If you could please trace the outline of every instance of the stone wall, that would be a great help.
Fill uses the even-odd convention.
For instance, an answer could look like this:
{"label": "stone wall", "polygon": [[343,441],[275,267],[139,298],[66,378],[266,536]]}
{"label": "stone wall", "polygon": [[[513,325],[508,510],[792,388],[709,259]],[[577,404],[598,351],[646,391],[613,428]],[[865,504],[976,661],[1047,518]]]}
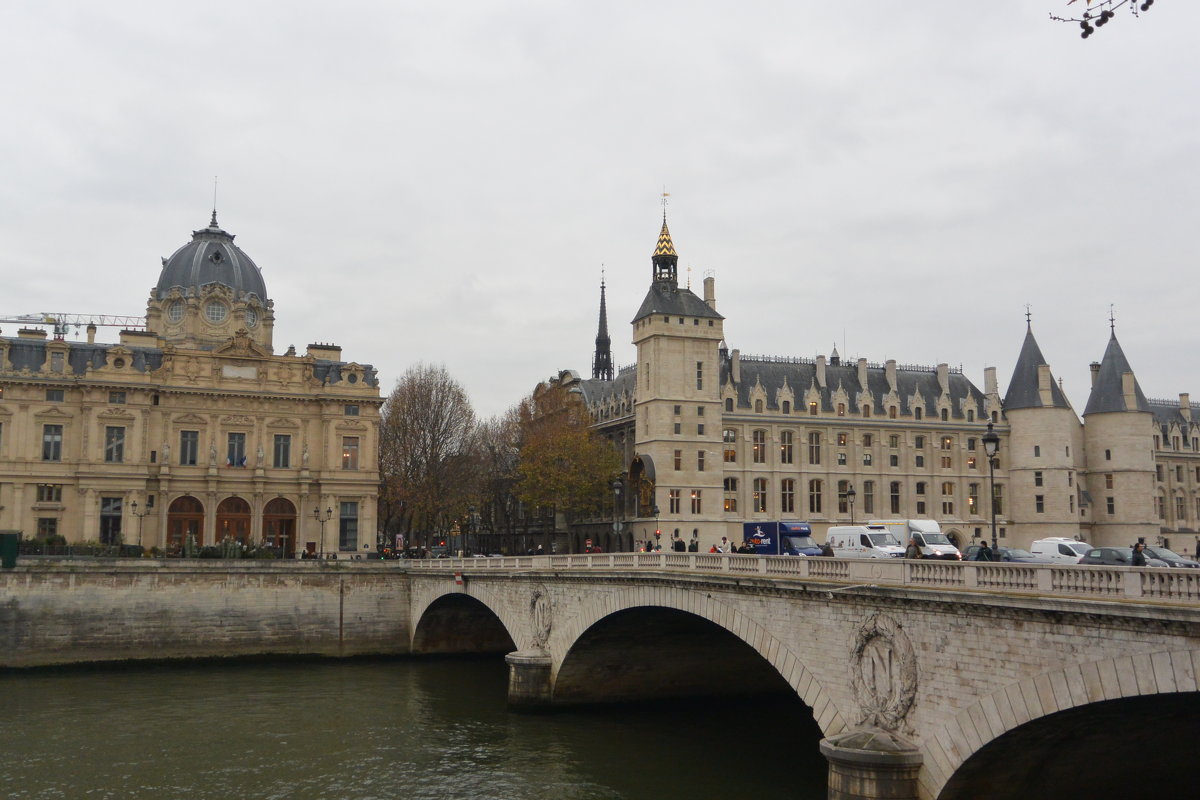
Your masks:
{"label": "stone wall", "polygon": [[397,562],[362,562],[250,561],[242,562],[150,560],[125,562],[20,562],[15,569],[0,571],[0,667],[25,667],[122,660],[287,655],[344,656],[409,652],[409,586],[407,576]]}

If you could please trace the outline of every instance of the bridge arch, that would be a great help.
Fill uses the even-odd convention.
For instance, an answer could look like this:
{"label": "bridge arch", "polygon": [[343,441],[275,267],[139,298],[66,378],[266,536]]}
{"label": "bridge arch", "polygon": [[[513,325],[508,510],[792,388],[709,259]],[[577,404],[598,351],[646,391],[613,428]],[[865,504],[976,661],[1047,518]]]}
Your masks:
{"label": "bridge arch", "polygon": [[554,674],[555,680],[571,650],[592,627],[607,618],[625,611],[656,607],[685,613],[709,622],[745,643],[772,667],[810,709],[824,737],[840,733],[847,727],[845,720],[829,695],[803,660],[756,620],[714,597],[712,592],[666,586],[621,589],[584,602],[578,613],[562,627],[553,629],[549,643],[554,659]]}
{"label": "bridge arch", "polygon": [[[940,797],[960,769],[983,750],[1006,734],[1056,714],[1108,702],[1197,691],[1200,680],[1200,662],[1194,650],[1165,650],[1151,653],[1117,656],[1056,668],[980,695],[978,700],[962,709],[953,719],[924,740],[922,747],[925,757],[921,779],[925,796]],[[1122,736],[1129,748],[1109,754],[1122,766],[1133,749],[1145,753],[1145,743]],[[950,797],[961,796],[952,790]]]}
{"label": "bridge arch", "polygon": [[[529,646],[523,625],[510,613],[510,604],[482,583],[474,583],[457,591],[444,590],[444,577],[439,575],[439,586],[435,587],[425,582],[413,583],[412,622],[409,631],[411,653],[429,652],[429,644],[430,626],[438,624],[435,615],[451,617],[457,622],[470,621],[472,633],[484,632],[485,636],[479,647],[467,649],[457,648],[451,652],[494,652],[501,641],[498,632],[489,628],[488,621],[499,624],[511,645],[505,652]],[[442,648],[435,652],[448,652]]]}

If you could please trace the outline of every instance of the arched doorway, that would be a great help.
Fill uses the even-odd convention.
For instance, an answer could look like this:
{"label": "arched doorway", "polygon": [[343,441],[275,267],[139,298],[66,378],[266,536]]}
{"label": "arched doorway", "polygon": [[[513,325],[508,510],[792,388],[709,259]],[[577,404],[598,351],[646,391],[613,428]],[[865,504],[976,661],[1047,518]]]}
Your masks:
{"label": "arched doorway", "polygon": [[173,551],[182,548],[190,538],[195,546],[203,546],[204,512],[203,504],[196,498],[186,494],[175,499],[168,508],[167,537],[166,547]]}
{"label": "arched doorway", "polygon": [[278,548],[284,553],[285,557],[290,557],[294,555],[296,543],[296,523],[297,515],[295,505],[286,498],[278,497],[268,502],[264,509],[263,520],[263,540],[267,545]]}
{"label": "arched doorway", "polygon": [[244,545],[249,544],[251,512],[249,504],[243,499],[235,496],[224,499],[218,506],[216,517],[216,538],[218,542],[228,539],[233,539]]}

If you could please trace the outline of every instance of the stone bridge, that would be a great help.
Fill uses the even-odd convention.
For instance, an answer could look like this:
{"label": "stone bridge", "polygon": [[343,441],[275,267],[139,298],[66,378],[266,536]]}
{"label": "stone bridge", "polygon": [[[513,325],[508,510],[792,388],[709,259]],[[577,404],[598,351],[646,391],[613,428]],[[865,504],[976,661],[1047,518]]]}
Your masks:
{"label": "stone bridge", "polygon": [[792,693],[811,709],[830,768],[830,798],[887,797],[953,798],[1041,796],[1186,796],[1195,787],[1193,751],[1200,728],[1200,571],[991,563],[822,559],[659,553],[416,561],[409,568],[412,653],[506,652],[510,672],[509,701],[517,706],[545,706],[765,691]]}

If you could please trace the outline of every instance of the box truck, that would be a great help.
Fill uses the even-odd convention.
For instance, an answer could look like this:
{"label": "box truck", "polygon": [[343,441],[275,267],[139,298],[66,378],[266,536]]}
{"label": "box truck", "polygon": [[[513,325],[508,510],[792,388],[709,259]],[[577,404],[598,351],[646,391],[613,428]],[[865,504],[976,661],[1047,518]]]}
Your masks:
{"label": "box truck", "polygon": [[961,560],[962,556],[960,552],[941,531],[937,521],[924,519],[911,519],[907,520],[871,520],[868,525],[882,525],[892,533],[902,546],[907,547],[910,539],[914,539],[924,559]]}
{"label": "box truck", "polygon": [[743,540],[753,545],[756,555],[787,555],[816,556],[820,555],[820,548],[812,537],[810,525],[806,522],[774,521],[770,522],[748,522],[743,524]]}

